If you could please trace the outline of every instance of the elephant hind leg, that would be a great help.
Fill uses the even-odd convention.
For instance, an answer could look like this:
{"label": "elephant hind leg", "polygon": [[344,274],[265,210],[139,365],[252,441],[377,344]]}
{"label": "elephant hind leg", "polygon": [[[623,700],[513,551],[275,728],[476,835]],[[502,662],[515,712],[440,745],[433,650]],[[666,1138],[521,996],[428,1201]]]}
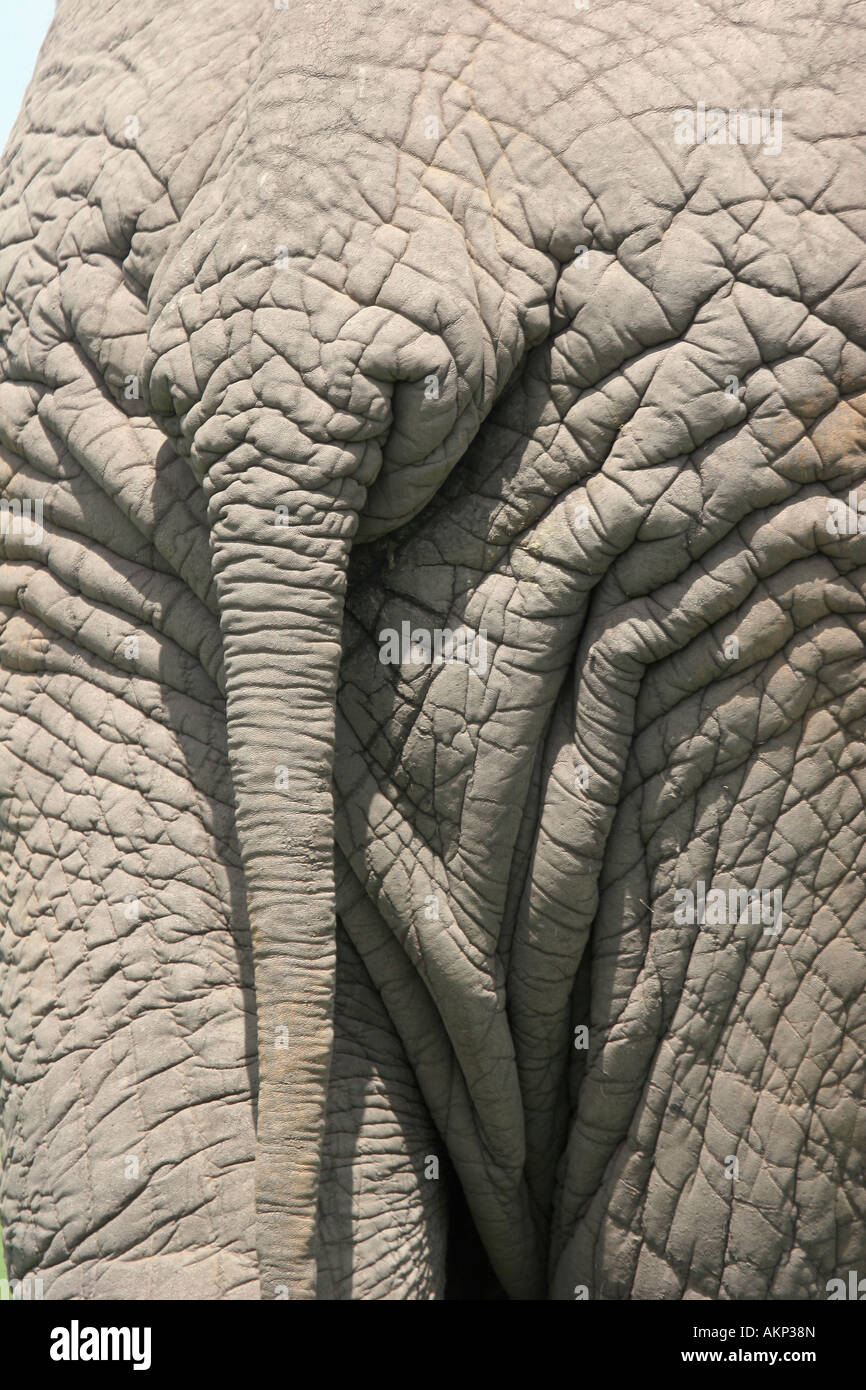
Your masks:
{"label": "elephant hind leg", "polygon": [[446,1296],[446,1244],[448,1240],[448,1163],[404,1049],[381,998],[348,936],[338,923],[334,1046],[329,1084],[319,1199],[317,1297],[332,1299],[384,1299],[439,1300]]}
{"label": "elephant hind leg", "polygon": [[220,712],[143,678],[112,669],[55,634],[47,650],[34,627],[29,657],[45,652],[41,671],[3,670],[0,697],[8,717],[0,761],[0,901],[0,1063],[3,1175],[2,1220],[11,1277],[37,1276],[49,1299],[256,1298],[260,1289],[254,1245],[252,1092],[255,1060],[249,954],[244,924]]}

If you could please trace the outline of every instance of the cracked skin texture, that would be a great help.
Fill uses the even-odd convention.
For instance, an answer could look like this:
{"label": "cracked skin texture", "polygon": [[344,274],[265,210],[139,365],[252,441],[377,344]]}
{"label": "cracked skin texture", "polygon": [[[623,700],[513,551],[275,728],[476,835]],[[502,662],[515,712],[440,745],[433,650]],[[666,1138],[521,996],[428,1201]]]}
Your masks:
{"label": "cracked skin texture", "polygon": [[[467,1297],[821,1299],[829,1279],[866,1266],[863,1111],[866,975],[866,537],[832,533],[826,502],[866,485],[865,34],[842,6],[572,5],[365,0],[333,14],[318,4],[62,0],[3,159],[0,205],[0,467],[5,497],[43,502],[42,536],[0,536],[0,1212],[11,1276],[41,1275],[47,1298],[442,1298],[455,1261],[480,1272]],[[781,109],[782,149],[675,144],[673,111],[696,105]],[[378,634],[402,624],[487,631],[489,667],[382,665]],[[675,892],[710,886],[783,892],[782,925],[677,922]]]}

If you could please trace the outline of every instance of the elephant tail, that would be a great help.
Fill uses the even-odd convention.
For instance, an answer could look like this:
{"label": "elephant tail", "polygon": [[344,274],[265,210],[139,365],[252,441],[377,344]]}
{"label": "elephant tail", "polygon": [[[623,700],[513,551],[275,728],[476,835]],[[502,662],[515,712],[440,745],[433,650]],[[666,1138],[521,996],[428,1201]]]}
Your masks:
{"label": "elephant tail", "polygon": [[341,651],[341,627],[347,563],[356,513],[330,499],[288,493],[285,480],[262,469],[231,480],[210,505],[213,560],[223,640],[229,758],[233,777],[238,838],[245,877],[255,976],[259,1076],[255,1172],[258,1256],[263,1297],[315,1298],[317,1201],[332,1043],[336,953],[332,776],[336,693]]}

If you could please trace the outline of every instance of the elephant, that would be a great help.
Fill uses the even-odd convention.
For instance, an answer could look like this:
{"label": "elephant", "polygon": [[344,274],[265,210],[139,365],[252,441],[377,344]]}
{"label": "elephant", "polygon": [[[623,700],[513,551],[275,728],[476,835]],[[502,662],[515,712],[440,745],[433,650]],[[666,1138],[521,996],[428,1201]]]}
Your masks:
{"label": "elephant", "polygon": [[39,1278],[49,1299],[556,1300],[826,1299],[866,1272],[863,1049],[866,1038],[866,504],[866,262],[864,240],[866,29],[837,4],[718,8],[702,1],[490,0],[359,0],[338,10],[310,0],[59,1],[0,174],[0,1152],[0,1217],[11,1278]]}

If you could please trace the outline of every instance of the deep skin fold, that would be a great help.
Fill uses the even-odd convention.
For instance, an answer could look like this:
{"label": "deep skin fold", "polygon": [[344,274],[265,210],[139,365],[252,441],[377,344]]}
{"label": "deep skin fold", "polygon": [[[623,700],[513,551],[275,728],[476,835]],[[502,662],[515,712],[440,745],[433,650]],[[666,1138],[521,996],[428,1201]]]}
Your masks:
{"label": "deep skin fold", "polygon": [[[557,1297],[591,1276],[602,1296],[678,1296],[684,1287],[736,1296],[738,1259],[712,1254],[692,1272],[688,1223],[670,1251],[648,1223],[633,1257],[628,1240],[643,1214],[622,1216],[635,1190],[662,1204],[677,1145],[656,1099],[665,1075],[621,1074],[622,1057],[678,1051],[693,1028],[665,1035],[671,1013],[622,988],[608,961],[667,982],[666,1001],[684,987],[662,908],[650,931],[619,879],[641,839],[629,821],[639,781],[632,742],[647,665],[665,666],[693,637],[692,586],[671,590],[686,561],[711,557],[721,577],[701,601],[721,624],[737,591],[728,569],[741,556],[768,578],[821,525],[823,488],[858,472],[859,428],[818,391],[765,366],[795,354],[852,401],[862,386],[862,313],[850,242],[838,233],[834,267],[817,260],[809,227],[785,249],[804,303],[790,298],[786,276],[747,245],[771,180],[759,157],[737,149],[721,174],[707,150],[686,154],[663,142],[670,106],[699,99],[770,104],[781,66],[807,87],[814,49],[728,26],[734,79],[711,62],[678,68],[676,97],[661,89],[647,125],[643,83],[620,81],[621,116],[603,91],[609,62],[603,32],[587,89],[586,20],[458,4],[432,20],[422,7],[358,6],[333,25],[309,4],[262,19],[259,6],[237,15],[248,61],[221,133],[174,183],[171,228],[158,253],[136,250],[150,270],[145,322],[129,333],[150,411],[180,462],[154,450],[153,474],[192,479],[186,522],[152,529],[100,441],[113,425],[86,431],[63,407],[62,383],[87,374],[69,343],[101,347],[67,275],[59,346],[48,361],[18,349],[13,372],[49,386],[39,412],[169,567],[220,617],[230,768],[256,971],[259,1078],[257,1162],[258,1270],[265,1294],[315,1295],[320,1258],[316,1201],[326,1116],[334,989],[334,837],[378,916],[345,906],[345,925],[375,978],[371,937],[384,925],[408,956],[433,1014],[428,1038],[414,1038],[406,1000],[389,1001],[417,1080],[456,1167],[499,1276],[512,1297],[543,1294],[556,1161],[565,1152],[550,1276]],[[456,615],[489,626],[500,658],[489,685],[499,722],[472,712],[478,776],[455,800],[448,782],[417,788],[430,754],[380,729],[365,667],[377,628],[405,605],[444,626]],[[770,672],[776,630],[843,617],[821,637],[826,664],[842,661],[857,603],[857,554],[821,540],[831,568],[810,571],[799,592],[771,595],[779,610],[750,652]],[[595,1042],[579,1104],[564,1095],[570,987],[598,909],[592,999]],[[386,575],[373,558],[346,631],[342,611],[351,544],[399,530]],[[484,863],[492,800],[483,747],[514,747],[492,795],[506,826],[493,865]],[[408,731],[437,713],[435,692],[396,680],[392,703]],[[729,468],[749,462],[739,514],[712,469],[728,430],[736,444]],[[168,130],[143,103],[138,161],[157,170]],[[392,73],[387,103],[358,96],[356,68],[382,63]],[[780,1288],[821,1287],[824,1255],[808,1251],[805,1274],[779,1260]],[[14,460],[48,466],[7,406],[5,437]],[[85,263],[124,243],[111,185],[99,196],[111,233]],[[539,817],[520,873],[503,873],[526,815]],[[709,14],[684,6],[664,37],[702,35]],[[508,738],[511,670],[532,724]],[[507,584],[524,645],[506,632],[494,583]],[[123,344],[101,334],[107,378],[123,381]],[[593,767],[596,800],[574,800],[574,763]],[[432,882],[443,891],[441,926],[426,927],[421,907]],[[58,608],[29,594],[20,607],[59,629]],[[803,483],[815,487],[803,534],[790,506]],[[794,173],[784,164],[768,210],[787,208]],[[754,508],[775,517],[764,536],[737,529]],[[433,148],[419,132],[441,103],[444,137]],[[684,1090],[705,1061],[696,1043],[676,1080]],[[641,11],[626,6],[618,23],[640,48]],[[540,807],[523,796],[541,746]],[[846,1166],[841,1125],[829,1149],[829,1173]],[[749,385],[745,404],[722,391],[729,371]],[[342,652],[344,733],[335,733],[334,708]],[[542,51],[552,107],[527,60]],[[156,65],[143,41],[137,52],[145,89]],[[384,787],[390,807],[385,827],[368,813]],[[411,519],[459,462],[452,481],[413,526]],[[159,200],[142,173],[141,221]],[[662,902],[670,869],[661,854],[653,887]],[[203,9],[188,20],[205,63]],[[658,604],[669,604],[667,645],[658,641]],[[336,737],[338,810],[335,827],[330,785]],[[448,949],[472,962],[471,977],[450,967]],[[777,388],[799,424],[793,435],[773,393]],[[279,764],[289,767],[289,798],[274,785]],[[815,608],[814,589],[833,592],[827,615]],[[586,267],[570,263],[576,243],[591,246]],[[577,504],[590,505],[589,534],[576,523]],[[362,728],[375,729],[376,754],[366,757]],[[429,375],[440,382],[435,405],[424,398]],[[274,1047],[275,1028],[288,1027],[290,1047]],[[606,1220],[608,1265],[597,1271]],[[70,269],[78,228],[60,258]],[[431,536],[446,559],[429,561]],[[622,1163],[623,1185],[604,1185]],[[6,660],[20,670],[21,641]]]}

